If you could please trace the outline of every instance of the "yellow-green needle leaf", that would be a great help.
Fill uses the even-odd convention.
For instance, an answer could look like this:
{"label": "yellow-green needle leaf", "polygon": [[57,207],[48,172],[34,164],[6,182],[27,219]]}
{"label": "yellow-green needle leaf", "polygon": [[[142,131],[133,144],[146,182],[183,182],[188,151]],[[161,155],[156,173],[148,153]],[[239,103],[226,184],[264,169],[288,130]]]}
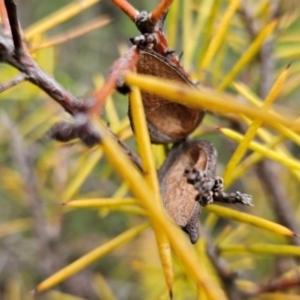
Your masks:
{"label": "yellow-green needle leaf", "polygon": [[18,233],[22,231],[27,230],[32,226],[32,220],[31,220],[28,218],[24,218],[20,219],[17,219],[3,223],[0,224],[0,238],[1,238],[8,235]]}
{"label": "yellow-green needle leaf", "polygon": [[[156,168],[152,151],[150,139],[142,100],[140,90],[134,87],[130,95],[130,107],[132,119],[134,126],[135,133],[138,149],[142,162],[142,166],[145,179],[149,186],[152,190],[155,197],[153,200],[153,206],[161,206],[160,192]],[[160,257],[166,281],[171,296],[172,294],[174,277],[172,263],[171,250],[169,242],[165,235],[156,224],[153,225]]]}
{"label": "yellow-green needle leaf", "polygon": [[134,238],[150,226],[148,223],[144,223],[144,224],[134,227],[128,230],[117,237],[100,246],[67,266],[45,280],[36,287],[35,292],[42,292],[56,285],[89,265],[102,257],[108,253],[109,253],[118,247],[126,243]]}
{"label": "yellow-green needle leaf", "polygon": [[182,262],[188,275],[195,280],[196,284],[202,287],[210,297],[211,299],[218,300],[227,299],[222,289],[218,285],[213,283],[211,279],[211,274],[207,271],[205,267],[198,258],[191,244],[187,240],[183,232],[168,220],[168,217],[160,206],[153,205],[153,199],[155,195],[140,173],[133,165],[127,156],[123,152],[118,144],[113,140],[100,123],[98,127],[102,138],[101,144],[102,148],[111,164],[127,184],[134,195],[147,212],[150,218],[167,236],[172,248]]}
{"label": "yellow-green needle leaf", "polygon": [[220,246],[219,249],[222,254],[233,255],[251,252],[251,253],[260,254],[264,254],[268,255],[273,254],[273,255],[292,256],[300,256],[300,248],[297,246],[286,245],[282,245],[274,244],[276,245],[264,244],[251,244],[247,245],[234,245]]}
{"label": "yellow-green needle leaf", "polygon": [[33,24],[25,30],[25,36],[27,40],[28,40],[34,37],[35,35],[40,34],[56,26],[57,25],[62,23],[76,15],[80,13],[84,10],[88,8],[98,2],[100,1],[98,0],[83,0],[83,1],[72,3],[70,4],[65,6],[59,10],[39,21]]}
{"label": "yellow-green needle leaf", "polygon": [[239,6],[240,2],[240,0],[232,0],[229,5],[227,10],[226,10],[222,19],[219,24],[218,29],[213,38],[207,50],[202,62],[201,67],[202,70],[207,70],[212,60],[224,39],[226,38],[226,31],[227,31],[233,16]]}
{"label": "yellow-green needle leaf", "polygon": [[110,300],[117,300],[117,299],[114,295],[114,294],[109,285],[105,277],[98,273],[96,273],[93,278],[92,285],[97,294],[97,295],[99,299]]}
{"label": "yellow-green needle leaf", "polygon": [[248,49],[245,52],[232,69],[227,75],[222,82],[218,88],[219,90],[223,90],[227,88],[228,85],[230,85],[238,73],[245,68],[245,67],[258,52],[261,48],[262,43],[263,43],[268,36],[272,33],[276,26],[278,22],[277,20],[273,20],[269,25],[264,28],[261,32],[255,39]]}
{"label": "yellow-green needle leaf", "polygon": [[[255,119],[252,123],[245,134],[232,156],[227,165],[223,176],[225,184],[226,184],[231,174],[234,169],[238,164],[244,155],[248,148],[249,143],[252,141],[255,136],[257,131],[262,124],[262,121],[259,119]],[[289,68],[286,68],[279,77],[276,81],[271,90],[267,96],[260,109],[264,111],[270,107],[278,95],[286,79],[288,74]]]}
{"label": "yellow-green needle leaf", "polygon": [[[191,107],[213,111],[224,115],[224,114],[228,113],[243,114],[252,119],[259,118],[264,122],[271,126],[275,127],[279,123],[288,127],[291,127],[295,125],[292,120],[278,116],[275,116],[269,112],[261,111],[254,107],[237,101],[234,97],[230,97],[229,95],[211,90],[197,90],[182,84],[177,83],[174,86],[174,82],[170,80],[165,80],[159,79],[153,76],[136,74],[132,73],[127,73],[125,76],[126,83],[131,86],[136,86],[145,91],[165,97],[177,103]],[[297,129],[299,129],[298,125]]]}
{"label": "yellow-green needle leaf", "polygon": [[34,45],[34,47],[30,49],[30,53],[32,53],[38,50],[51,47],[56,46],[65,42],[69,42],[71,40],[79,37],[88,33],[92,31],[100,28],[108,24],[112,20],[108,17],[106,16],[102,16],[78,27],[74,28],[71,30],[58,35],[48,39],[37,45]]}
{"label": "yellow-green needle leaf", "polygon": [[106,198],[90,199],[91,198],[87,199],[74,200],[61,204],[68,207],[79,208],[100,208],[102,207],[107,208],[125,205],[136,205],[138,202],[133,198],[119,198],[121,199],[113,198]]}
{"label": "yellow-green needle leaf", "polygon": [[93,169],[101,158],[103,154],[102,150],[100,149],[95,149],[92,153],[88,152],[89,153],[84,154],[83,160],[74,177],[70,183],[68,185],[61,196],[59,200],[62,201],[69,201],[75,194],[80,188]]}
{"label": "yellow-green needle leaf", "polygon": [[216,214],[225,218],[233,219],[234,220],[254,226],[267,230],[271,231],[278,234],[290,236],[296,236],[296,234],[289,229],[281,225],[275,223],[256,216],[255,216],[242,212],[228,208],[217,205],[209,205],[204,208],[204,209],[209,212]]}
{"label": "yellow-green needle leaf", "polygon": [[150,139],[143,105],[140,92],[137,88],[134,88],[130,94],[130,106],[132,118],[134,125],[136,140],[138,148],[138,151],[142,161],[142,166],[145,174],[145,178],[149,185],[153,190],[156,195],[156,204],[160,205],[160,198],[159,187],[156,169],[154,160],[152,152]]}
{"label": "yellow-green needle leaf", "polygon": [[[300,162],[297,160],[289,157],[281,152],[281,153],[275,152],[277,151],[272,150],[265,146],[256,142],[250,142],[249,144],[249,148],[265,156],[266,157],[278,162],[288,167],[289,168],[294,169],[300,171]],[[239,142],[243,139],[242,135],[232,130],[224,128],[221,128],[220,131],[226,136],[238,142]]]}

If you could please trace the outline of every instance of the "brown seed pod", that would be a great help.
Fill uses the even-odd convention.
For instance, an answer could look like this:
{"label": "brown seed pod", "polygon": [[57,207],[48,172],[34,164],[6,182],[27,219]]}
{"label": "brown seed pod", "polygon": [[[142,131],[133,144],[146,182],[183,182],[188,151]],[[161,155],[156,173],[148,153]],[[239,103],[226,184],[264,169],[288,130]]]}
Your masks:
{"label": "brown seed pod", "polygon": [[[205,112],[193,109],[171,101],[162,97],[142,91],[142,96],[150,138],[152,143],[173,143],[184,139],[194,130],[203,119]],[[177,66],[173,65],[170,60],[154,51],[147,49],[140,50],[140,57],[137,64],[137,72],[141,74],[151,75],[170,80],[172,80],[195,87],[195,85],[190,81],[185,73]],[[130,107],[129,108],[129,118],[131,116]]]}
{"label": "brown seed pod", "polygon": [[215,175],[217,159],[217,152],[210,142],[202,140],[196,141],[185,141],[177,145],[168,153],[168,157],[159,171],[159,178],[161,190],[161,194],[164,206],[167,212],[173,221],[180,226],[183,230],[187,232],[192,243],[196,243],[199,237],[199,217],[201,206],[199,202],[195,200],[198,193],[194,186],[188,183],[185,174],[185,170],[188,168],[194,168],[205,171],[208,177],[212,177]]}

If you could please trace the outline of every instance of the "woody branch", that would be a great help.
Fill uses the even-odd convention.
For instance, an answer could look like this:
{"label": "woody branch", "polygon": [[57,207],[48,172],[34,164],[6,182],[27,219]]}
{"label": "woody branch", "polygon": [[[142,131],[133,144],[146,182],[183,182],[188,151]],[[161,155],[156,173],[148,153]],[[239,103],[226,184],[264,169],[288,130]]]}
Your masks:
{"label": "woody branch", "polygon": [[[22,29],[19,23],[16,4],[14,0],[0,0],[0,13],[2,20],[2,35],[0,35],[0,61],[8,64],[19,70],[22,73],[7,83],[0,86],[0,92],[21,82],[26,80],[37,86],[60,105],[76,119],[74,124],[63,122],[54,126],[52,133],[54,138],[65,141],[75,138],[79,138],[87,145],[92,146],[100,141],[100,137],[92,125],[91,116],[102,110],[107,96],[114,91],[119,77],[125,72],[133,69],[138,58],[138,52],[135,47],[131,48],[127,55],[119,60],[114,64],[111,72],[103,87],[89,99],[82,101],[67,91],[52,77],[43,71],[30,55],[24,42],[22,36]],[[138,159],[129,149],[125,149],[135,164],[137,164]],[[122,148],[127,148],[124,144]]]}

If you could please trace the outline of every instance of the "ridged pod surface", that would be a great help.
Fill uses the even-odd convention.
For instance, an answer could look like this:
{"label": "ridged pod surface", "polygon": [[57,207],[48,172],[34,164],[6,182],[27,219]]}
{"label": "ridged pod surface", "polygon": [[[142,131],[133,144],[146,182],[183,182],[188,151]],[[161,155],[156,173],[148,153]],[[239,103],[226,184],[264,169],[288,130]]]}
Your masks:
{"label": "ridged pod surface", "polygon": [[[202,121],[205,112],[193,109],[153,94],[142,91],[142,96],[151,142],[161,144],[177,142],[187,137],[198,125]],[[175,66],[165,57],[151,50],[145,50],[140,51],[140,57],[137,64],[137,72],[140,74],[150,75],[186,84],[195,88],[195,86],[189,79],[186,74],[182,72],[179,68]],[[131,115],[129,106],[129,117]]]}
{"label": "ridged pod surface", "polygon": [[206,171],[209,177],[213,177],[216,171],[217,153],[214,147],[210,142],[202,140],[190,141],[183,142],[177,145],[169,152],[166,160],[158,173],[159,177],[161,194],[163,203],[166,210],[171,219],[185,231],[189,234],[190,239],[192,243],[196,243],[199,237],[199,216],[201,208],[199,202],[195,200],[198,192],[192,185],[188,183],[186,178],[184,175],[186,168],[192,168],[194,167],[200,170]]}

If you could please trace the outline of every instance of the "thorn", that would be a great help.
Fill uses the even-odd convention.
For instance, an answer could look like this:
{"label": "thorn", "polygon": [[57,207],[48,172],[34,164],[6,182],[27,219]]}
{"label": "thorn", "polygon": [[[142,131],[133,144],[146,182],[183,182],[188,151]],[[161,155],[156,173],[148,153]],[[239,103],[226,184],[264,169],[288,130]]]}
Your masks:
{"label": "thorn", "polygon": [[175,53],[175,50],[171,49],[167,49],[165,52],[166,57],[167,55],[171,55]]}
{"label": "thorn", "polygon": [[179,61],[181,60],[184,53],[185,52],[181,52],[178,57]]}

